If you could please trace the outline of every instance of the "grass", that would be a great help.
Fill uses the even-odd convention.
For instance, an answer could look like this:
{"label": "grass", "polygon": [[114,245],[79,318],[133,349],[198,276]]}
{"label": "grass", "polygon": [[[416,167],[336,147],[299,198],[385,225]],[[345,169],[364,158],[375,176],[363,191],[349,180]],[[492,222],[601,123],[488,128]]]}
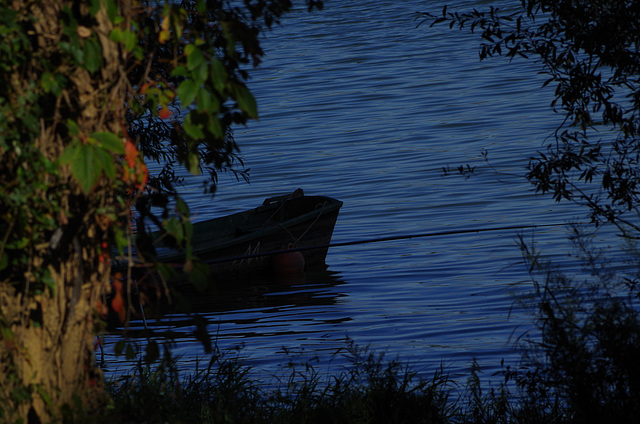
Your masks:
{"label": "grass", "polygon": [[[471,364],[468,380],[460,387],[450,380],[442,368],[435,371],[432,378],[426,380],[418,376],[409,365],[350,343],[341,353],[347,360],[342,372],[330,375],[321,374],[310,361],[301,361],[292,356],[282,371],[282,376],[266,384],[251,377],[250,368],[239,359],[237,351],[229,353],[214,351],[207,365],[192,374],[184,374],[178,371],[175,361],[168,354],[155,366],[144,365],[141,360],[131,374],[109,381],[106,386],[112,402],[99,414],[86,414],[68,422],[97,423],[177,423],[326,424],[375,423],[530,424],[565,424],[599,422],[603,416],[614,416],[616,423],[640,423],[635,390],[640,380],[635,373],[635,359],[608,372],[600,371],[598,375],[607,375],[608,379],[588,387],[576,386],[567,381],[557,381],[558,372],[579,362],[588,350],[578,351],[563,363],[549,362],[555,369],[539,363],[533,365],[522,362],[515,368],[504,367],[496,386],[496,375],[491,378],[492,386],[482,381],[479,364]],[[614,397],[607,392],[616,387],[627,387],[627,397]],[[547,346],[547,351],[568,350],[568,346]],[[601,355],[592,361],[597,367],[605,357]],[[592,370],[574,371],[588,377]]]}
{"label": "grass", "polygon": [[335,423],[447,423],[452,413],[448,399],[450,382],[443,373],[438,372],[430,382],[419,379],[409,367],[396,360],[386,361],[383,355],[378,355],[350,344],[346,354],[351,364],[339,375],[323,379],[309,362],[298,364],[290,360],[287,377],[278,379],[276,387],[249,378],[250,369],[234,356],[215,353],[206,368],[191,375],[182,375],[176,371],[175,361],[166,358],[160,365],[153,368],[140,363],[131,375],[110,381],[106,387],[113,400],[103,418],[107,421],[126,423],[306,423],[328,424]]}
{"label": "grass", "polygon": [[511,373],[506,369],[504,383],[488,390],[483,387],[479,365],[473,362],[467,383],[461,388],[450,380],[442,368],[438,369],[430,380],[419,378],[409,365],[356,346],[350,341],[342,354],[348,360],[344,370],[336,375],[322,376],[309,361],[298,362],[293,356],[283,370],[283,376],[267,384],[250,377],[250,368],[242,363],[237,354],[215,352],[206,367],[190,375],[178,372],[176,361],[167,356],[156,366],[144,365],[141,360],[131,374],[107,382],[107,389],[112,401],[100,414],[85,415],[68,422],[119,423],[176,423],[327,424],[464,423],[483,424],[496,423],[567,423],[572,422],[558,404],[552,405],[545,399],[510,392],[508,383]]}
{"label": "grass", "polygon": [[[237,351],[228,353],[214,352],[205,367],[191,374],[179,373],[176,361],[166,354],[154,367],[140,361],[131,374],[110,380],[106,387],[112,401],[101,411],[87,412],[65,420],[70,423],[172,423],[331,424],[457,423],[464,424],[565,424],[598,422],[585,417],[575,399],[562,386],[548,379],[547,370],[522,365],[519,369],[504,368],[497,386],[495,375],[491,379],[493,386],[482,381],[479,364],[474,361],[471,365],[467,382],[458,387],[440,367],[430,380],[421,378],[405,363],[354,345],[351,341],[341,354],[347,359],[343,372],[322,376],[312,363],[292,357],[282,370],[282,376],[266,384],[251,377],[250,368],[239,359]],[[626,404],[604,397],[591,403],[595,417],[602,417],[597,411],[609,411],[620,406],[614,415],[617,423],[638,423],[638,411],[625,409]]]}

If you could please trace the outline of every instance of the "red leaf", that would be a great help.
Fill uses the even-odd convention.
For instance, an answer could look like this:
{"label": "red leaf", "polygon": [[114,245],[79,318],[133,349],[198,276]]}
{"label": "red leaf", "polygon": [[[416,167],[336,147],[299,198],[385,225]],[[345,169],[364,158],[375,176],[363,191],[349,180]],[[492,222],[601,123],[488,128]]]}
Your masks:
{"label": "red leaf", "polygon": [[137,157],[137,150],[135,146],[131,141],[127,140],[125,144],[125,157],[130,168],[134,168],[136,163]]}
{"label": "red leaf", "polygon": [[116,279],[113,284],[115,290],[115,294],[111,302],[111,306],[113,310],[117,313],[119,318],[121,322],[125,321],[126,314],[124,306],[124,300],[122,294],[122,283]]}

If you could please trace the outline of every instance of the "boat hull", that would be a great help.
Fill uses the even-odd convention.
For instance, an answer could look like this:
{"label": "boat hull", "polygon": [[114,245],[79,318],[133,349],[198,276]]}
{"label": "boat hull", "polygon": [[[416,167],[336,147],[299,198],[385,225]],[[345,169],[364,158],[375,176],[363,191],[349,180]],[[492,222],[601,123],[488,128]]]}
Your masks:
{"label": "boat hull", "polygon": [[[240,275],[273,272],[274,256],[291,249],[301,252],[304,258],[305,270],[321,268],[326,268],[325,261],[342,202],[332,198],[323,196],[305,196],[299,190],[292,194],[268,199],[257,208],[216,219],[194,223],[192,240],[193,254],[201,261],[209,265],[210,275],[215,278],[227,278]],[[157,253],[158,262],[174,265],[178,270],[178,279],[184,279],[184,274],[181,270],[184,260],[184,255],[158,244]]]}
{"label": "boat hull", "polygon": [[[327,197],[317,196],[301,196],[267,204],[252,210],[223,218],[219,222],[209,221],[194,224],[194,240],[195,252],[198,257],[209,264],[212,274],[218,275],[271,270],[275,252],[280,252],[292,249],[301,249],[306,269],[324,266],[333,231],[342,202]],[[227,229],[220,237],[220,224]],[[217,237],[210,237],[206,234],[219,234]]]}

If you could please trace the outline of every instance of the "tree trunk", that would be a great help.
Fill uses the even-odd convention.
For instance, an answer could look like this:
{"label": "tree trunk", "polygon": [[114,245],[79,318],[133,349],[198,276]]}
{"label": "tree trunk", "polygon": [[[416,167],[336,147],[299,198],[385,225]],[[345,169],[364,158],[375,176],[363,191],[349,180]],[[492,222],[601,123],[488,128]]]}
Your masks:
{"label": "tree trunk", "polygon": [[[20,265],[20,273],[0,282],[0,400],[9,400],[0,406],[0,419],[15,423],[19,418],[27,422],[47,422],[58,419],[65,408],[94,408],[106,400],[101,372],[93,359],[94,336],[100,323],[95,306],[109,288],[110,266],[105,247],[109,239],[109,225],[104,223],[107,209],[112,215],[122,212],[113,200],[113,183],[103,176],[87,195],[71,177],[68,169],[59,168],[59,174],[42,174],[47,186],[34,194],[56,206],[50,209],[60,214],[54,217],[59,226],[56,231],[42,231],[41,243],[28,246],[28,263]],[[104,7],[93,17],[89,11],[89,3],[49,0],[34,2],[15,0],[11,7],[17,12],[32,43],[30,67],[17,69],[11,90],[19,94],[32,88],[28,85],[41,81],[43,71],[42,62],[57,63],[55,71],[66,77],[66,84],[54,104],[42,108],[41,133],[34,141],[36,147],[47,160],[54,161],[59,157],[70,140],[66,124],[68,119],[76,122],[81,137],[100,131],[107,131],[122,135],[126,86],[121,68],[123,53],[109,37],[112,26]],[[61,25],[64,5],[83,27],[76,29],[82,43],[87,29],[99,39],[103,63],[100,69],[92,73],[69,60],[69,55],[61,51],[61,42],[69,41]],[[42,291],[32,289],[44,285],[35,275],[42,275],[45,268],[49,272]],[[14,229],[10,223],[5,234],[0,234],[6,240]],[[20,163],[20,167],[29,172],[31,163]]]}
{"label": "tree trunk", "polygon": [[[16,405],[17,416],[32,422],[47,422],[61,413],[59,408],[67,405],[73,410],[78,400],[84,408],[90,409],[98,406],[106,400],[103,390],[102,377],[93,360],[93,346],[95,330],[95,307],[103,285],[99,280],[109,276],[109,271],[99,270],[83,278],[83,283],[77,280],[79,276],[84,274],[79,258],[90,253],[88,248],[78,253],[76,257],[61,264],[58,270],[50,267],[55,284],[54,296],[47,294],[27,296],[3,284],[0,296],[0,305],[5,320],[10,323],[13,336],[13,344],[8,352],[3,352],[3,365],[9,360],[14,368],[16,381],[12,385],[25,388],[30,393],[33,400]],[[4,380],[2,387],[8,387]]]}

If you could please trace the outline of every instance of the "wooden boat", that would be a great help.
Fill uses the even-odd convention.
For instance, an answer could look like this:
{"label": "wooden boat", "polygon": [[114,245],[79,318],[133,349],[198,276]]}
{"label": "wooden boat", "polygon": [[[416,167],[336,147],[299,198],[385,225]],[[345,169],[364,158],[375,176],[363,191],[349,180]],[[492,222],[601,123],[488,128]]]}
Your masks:
{"label": "wooden boat", "polygon": [[[209,265],[211,274],[215,276],[230,276],[248,273],[270,272],[274,256],[287,250],[299,249],[304,257],[305,269],[324,266],[329,244],[342,202],[332,198],[323,196],[307,196],[299,189],[293,193],[266,199],[262,205],[254,209],[211,220],[194,223],[192,242],[194,255]],[[184,262],[184,255],[166,248],[158,247],[157,252],[159,262],[178,264]]]}

